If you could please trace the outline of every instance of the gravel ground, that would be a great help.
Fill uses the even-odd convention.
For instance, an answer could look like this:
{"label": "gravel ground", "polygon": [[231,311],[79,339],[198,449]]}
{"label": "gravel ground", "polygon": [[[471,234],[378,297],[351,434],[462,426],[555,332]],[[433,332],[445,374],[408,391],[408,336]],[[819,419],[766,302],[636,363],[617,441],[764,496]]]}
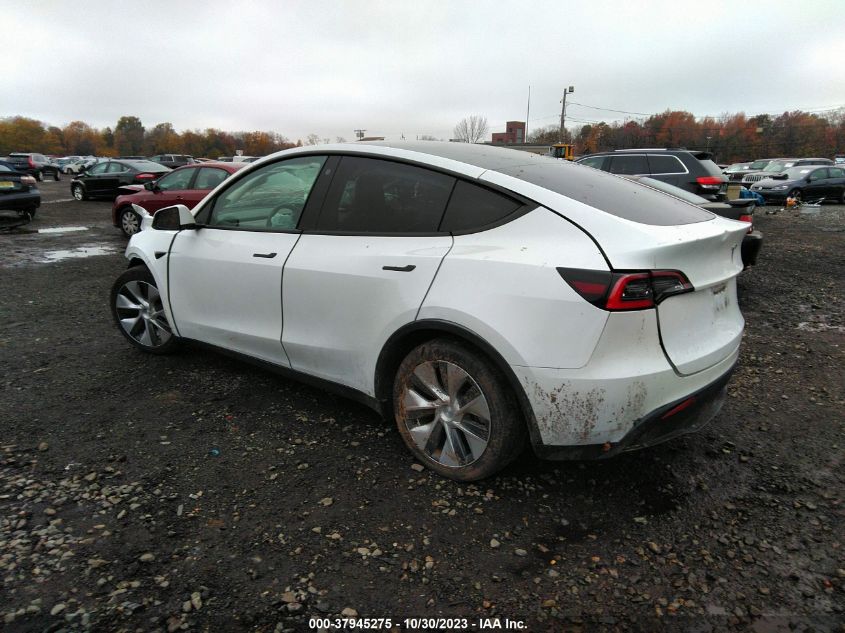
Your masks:
{"label": "gravel ground", "polygon": [[[740,276],[740,293],[748,331],[724,411],[702,433],[601,463],[542,462],[528,454],[498,476],[470,486],[434,477],[412,461],[393,426],[357,404],[206,351],[191,348],[171,357],[151,357],[131,348],[112,325],[107,303],[110,284],[123,269],[123,240],[110,224],[110,203],[69,201],[68,180],[41,184],[46,201],[28,230],[0,235],[0,570],[0,617],[8,631],[96,630],[304,631],[311,617],[467,617],[469,630],[479,630],[479,618],[521,619],[528,631],[667,630],[843,631],[845,586],[843,542],[843,412],[845,408],[845,207],[825,206],[817,216],[757,214],[766,239],[759,266]],[[85,227],[82,231],[38,233],[39,228]]]}

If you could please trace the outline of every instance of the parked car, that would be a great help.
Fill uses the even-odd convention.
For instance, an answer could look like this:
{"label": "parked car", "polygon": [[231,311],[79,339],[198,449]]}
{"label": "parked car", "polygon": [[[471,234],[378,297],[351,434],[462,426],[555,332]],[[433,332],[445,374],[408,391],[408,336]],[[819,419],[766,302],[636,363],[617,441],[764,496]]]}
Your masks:
{"label": "parked car", "polygon": [[178,167],[190,164],[194,164],[196,162],[191,155],[173,154],[160,154],[149,158],[148,160],[158,163],[172,169]]}
{"label": "parked car", "polygon": [[579,159],[576,163],[620,175],[645,175],[684,189],[712,201],[722,201],[727,199],[727,185],[728,179],[711,159],[711,153],[677,149],[639,149],[635,150],[619,150],[594,154]]}
{"label": "parked car", "polygon": [[740,163],[737,165],[746,165],[746,167],[739,169],[735,169],[729,172],[728,170],[724,171],[730,182],[741,182],[744,175],[762,170],[773,159],[761,159],[748,163]]}
{"label": "parked car", "polygon": [[74,198],[81,200],[98,197],[115,197],[118,193],[118,189],[122,186],[132,184],[141,184],[152,181],[172,170],[159,164],[144,160],[107,160],[97,163],[82,171],[72,180],[70,190]]}
{"label": "parked car", "polygon": [[783,173],[774,175],[756,183],[751,187],[752,192],[759,193],[765,199],[766,203],[783,203],[787,197],[809,200],[825,199],[827,201],[845,204],[845,167],[820,167],[812,165],[788,168]]}
{"label": "parked car", "polygon": [[140,206],[152,215],[162,208],[180,203],[191,209],[209,192],[231,175],[247,165],[240,163],[223,163],[209,162],[190,166],[180,167],[154,181],[148,182],[142,185],[134,184],[121,187],[113,204],[112,213],[113,224],[122,230],[125,235],[129,237],[140,230],[142,217],[132,208],[133,204]]}
{"label": "parked car", "polygon": [[25,216],[34,217],[42,201],[35,177],[16,169],[17,164],[4,161],[0,161],[0,211],[10,211],[19,216]]}
{"label": "parked car", "polygon": [[762,233],[754,229],[753,220],[753,213],[757,202],[753,199],[740,199],[723,202],[713,202],[675,186],[649,177],[635,176],[625,176],[628,178],[643,185],[648,186],[695,205],[717,215],[733,220],[748,223],[749,226],[743,240],[741,249],[743,264],[746,268],[755,264],[763,241]]}
{"label": "parked car", "polygon": [[749,170],[752,163],[750,162],[744,162],[740,163],[736,163],[728,165],[722,168],[722,173],[726,175],[730,181],[732,175],[745,172]]}
{"label": "parked car", "polygon": [[759,171],[754,171],[746,173],[741,180],[742,185],[751,190],[753,184],[767,178],[780,173],[792,167],[812,165],[830,165],[834,162],[825,158],[776,158],[772,159],[768,159],[768,164]]}
{"label": "parked car", "polygon": [[572,163],[509,149],[461,143],[383,143],[316,146],[282,151],[233,175],[190,211],[183,204],[162,209],[130,240],[126,252],[130,268],[116,280],[110,297],[117,328],[139,349],[161,355],[184,341],[194,340],[353,396],[395,419],[400,435],[416,459],[441,475],[468,482],[493,474],[520,453],[527,437],[541,457],[605,457],[663,441],[699,428],[720,409],[745,326],[736,298],[736,278],[743,268],[739,248],[748,225],[730,221],[647,187]]}
{"label": "parked car", "polygon": [[75,156],[67,156],[55,159],[52,161],[59,169],[60,173],[65,173],[65,167],[81,159],[83,157]]}
{"label": "parked car", "polygon": [[38,181],[43,181],[46,175],[52,176],[54,180],[59,181],[61,178],[59,169],[49,158],[42,154],[36,153],[28,153],[17,152],[9,154],[6,161],[14,166],[16,170],[26,173],[34,177]]}

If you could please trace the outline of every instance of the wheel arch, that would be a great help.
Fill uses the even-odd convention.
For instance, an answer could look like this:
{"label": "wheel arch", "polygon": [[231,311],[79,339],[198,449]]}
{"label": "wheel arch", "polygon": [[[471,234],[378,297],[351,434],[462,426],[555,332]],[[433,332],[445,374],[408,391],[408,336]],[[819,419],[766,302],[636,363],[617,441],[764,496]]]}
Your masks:
{"label": "wheel arch", "polygon": [[503,375],[517,398],[533,447],[543,446],[532,408],[522,385],[508,363],[495,347],[480,336],[462,325],[447,321],[435,319],[422,319],[405,325],[391,335],[382,348],[377,360],[374,381],[374,391],[383,416],[389,420],[393,420],[393,405],[392,400],[393,378],[401,362],[412,349],[424,342],[438,338],[451,338],[473,347],[488,358]]}

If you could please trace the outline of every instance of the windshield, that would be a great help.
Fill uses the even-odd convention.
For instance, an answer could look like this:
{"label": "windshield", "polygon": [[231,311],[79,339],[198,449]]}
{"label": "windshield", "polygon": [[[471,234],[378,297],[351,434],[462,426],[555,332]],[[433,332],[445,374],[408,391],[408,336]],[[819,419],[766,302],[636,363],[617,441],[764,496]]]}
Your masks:
{"label": "windshield", "polygon": [[792,180],[801,179],[809,173],[818,168],[817,166],[805,166],[803,167],[795,167],[787,169],[783,172],[787,177],[788,180]]}
{"label": "windshield", "polygon": [[751,170],[761,170],[765,168],[771,161],[768,159],[763,159],[752,162],[749,168]]}
{"label": "windshield", "polygon": [[738,164],[733,164],[728,167],[725,171],[729,173],[734,173],[747,170],[749,169],[749,163],[736,163]]}
{"label": "windshield", "polygon": [[780,160],[772,160],[763,170],[763,172],[774,173],[781,173],[786,169],[795,165],[795,160],[782,161]]}

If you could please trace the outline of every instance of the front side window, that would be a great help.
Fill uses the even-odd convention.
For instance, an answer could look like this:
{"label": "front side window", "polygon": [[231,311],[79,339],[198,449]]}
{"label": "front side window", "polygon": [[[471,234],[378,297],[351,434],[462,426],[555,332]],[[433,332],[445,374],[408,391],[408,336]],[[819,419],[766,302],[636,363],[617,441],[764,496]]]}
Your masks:
{"label": "front side window", "polygon": [[291,230],[296,228],[312,187],[325,161],[326,156],[305,156],[273,163],[251,173],[221,193],[214,201],[207,226],[226,228],[242,228],[252,230]]}
{"label": "front side window", "polygon": [[98,163],[89,169],[88,171],[90,174],[97,175],[106,173],[107,166],[111,163]]}
{"label": "front side window", "polygon": [[811,181],[816,181],[828,178],[828,169],[816,169],[810,174],[809,179]]}
{"label": "front side window", "polygon": [[649,167],[647,159],[645,155],[619,155],[612,157],[610,172],[615,174],[628,175],[636,175],[649,174]]}
{"label": "front side window", "polygon": [[436,232],[455,182],[455,178],[416,166],[384,160],[354,157],[344,157],[338,167],[317,222],[317,230],[363,233],[427,233]]}
{"label": "front side window", "polygon": [[115,162],[109,162],[108,165],[107,173],[121,173],[129,170],[127,167],[121,163]]}
{"label": "front side window", "polygon": [[180,169],[164,176],[158,180],[157,184],[159,189],[163,191],[174,190],[184,190],[189,188],[190,182],[195,172],[195,169]]}

